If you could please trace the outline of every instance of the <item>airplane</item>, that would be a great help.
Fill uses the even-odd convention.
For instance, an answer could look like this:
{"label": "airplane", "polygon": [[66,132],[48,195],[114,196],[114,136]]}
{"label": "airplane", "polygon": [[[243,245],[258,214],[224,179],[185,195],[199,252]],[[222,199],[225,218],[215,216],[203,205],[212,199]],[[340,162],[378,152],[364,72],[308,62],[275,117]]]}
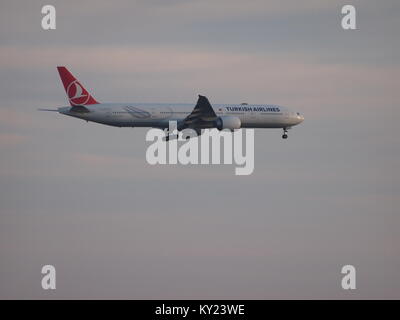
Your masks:
{"label": "airplane", "polygon": [[[236,104],[217,104],[211,105],[207,97],[199,94],[197,104],[149,103],[99,103],[64,66],[58,66],[57,68],[71,106],[54,109],[38,109],[42,111],[55,111],[61,114],[106,125],[121,127],[150,127],[164,129],[169,129],[169,121],[176,121],[178,131],[188,128],[195,130],[197,134],[201,135],[201,129],[214,128],[221,130],[227,129],[232,131],[241,128],[278,128],[283,129],[282,139],[288,139],[287,130],[304,121],[304,116],[287,108],[282,106],[265,104],[261,105],[250,105],[246,103]],[[167,141],[170,136],[167,131]]]}

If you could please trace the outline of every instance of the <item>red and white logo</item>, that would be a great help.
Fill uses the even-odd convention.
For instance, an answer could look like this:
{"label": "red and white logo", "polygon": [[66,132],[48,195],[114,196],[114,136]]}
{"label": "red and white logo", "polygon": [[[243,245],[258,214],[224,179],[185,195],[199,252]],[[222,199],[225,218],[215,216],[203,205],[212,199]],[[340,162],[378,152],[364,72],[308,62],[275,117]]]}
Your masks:
{"label": "red and white logo", "polygon": [[73,105],[84,105],[89,101],[90,97],[90,95],[82,86],[82,85],[76,80],[69,84],[66,91],[70,102]]}

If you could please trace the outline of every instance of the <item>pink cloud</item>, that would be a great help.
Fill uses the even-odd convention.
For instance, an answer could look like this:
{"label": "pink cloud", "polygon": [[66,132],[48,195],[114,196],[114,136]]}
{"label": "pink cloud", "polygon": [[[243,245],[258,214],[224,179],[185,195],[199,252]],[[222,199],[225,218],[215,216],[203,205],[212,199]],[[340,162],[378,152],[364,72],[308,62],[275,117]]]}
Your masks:
{"label": "pink cloud", "polygon": [[33,121],[32,117],[29,114],[22,112],[10,109],[2,108],[0,108],[0,125],[5,125],[15,127],[22,127],[32,125]]}
{"label": "pink cloud", "polygon": [[15,134],[2,133],[1,135],[0,133],[0,147],[5,147],[17,145],[23,143],[28,140],[28,137],[23,135]]}
{"label": "pink cloud", "polygon": [[[133,82],[137,90],[148,92],[151,85],[159,93],[166,85],[178,92],[173,96],[185,94],[189,96],[199,93],[207,94],[213,103],[239,103],[245,101],[251,103],[275,103],[289,106],[304,112],[319,116],[329,113],[353,115],[360,114],[360,108],[374,108],[378,105],[391,103],[400,99],[400,92],[395,88],[400,68],[391,66],[332,64],[314,61],[309,56],[296,56],[268,53],[259,54],[242,52],[211,51],[168,46],[116,47],[101,46],[82,48],[78,46],[65,48],[55,47],[23,47],[4,46],[0,51],[0,68],[27,69],[51,69],[55,74],[55,66],[61,63],[66,65],[79,77],[83,72],[108,74],[117,81],[119,92],[129,92]],[[146,76],[145,80],[137,81],[144,73]],[[126,81],[127,77],[131,77],[133,81]],[[101,96],[101,92],[95,91],[97,95]]]}

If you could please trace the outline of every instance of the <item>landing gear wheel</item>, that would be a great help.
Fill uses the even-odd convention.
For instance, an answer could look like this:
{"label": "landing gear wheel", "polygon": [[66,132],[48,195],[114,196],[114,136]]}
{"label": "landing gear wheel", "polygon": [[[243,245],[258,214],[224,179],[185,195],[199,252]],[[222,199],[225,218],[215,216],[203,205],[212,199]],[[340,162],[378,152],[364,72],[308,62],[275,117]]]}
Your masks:
{"label": "landing gear wheel", "polygon": [[288,137],[287,132],[287,128],[283,128],[283,133],[282,137],[283,139],[287,139]]}

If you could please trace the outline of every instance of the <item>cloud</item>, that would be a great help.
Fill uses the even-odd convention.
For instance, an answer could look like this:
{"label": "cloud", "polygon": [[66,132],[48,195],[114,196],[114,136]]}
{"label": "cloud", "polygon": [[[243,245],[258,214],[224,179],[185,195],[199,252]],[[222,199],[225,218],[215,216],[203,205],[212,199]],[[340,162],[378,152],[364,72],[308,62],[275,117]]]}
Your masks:
{"label": "cloud", "polygon": [[28,139],[28,137],[23,135],[16,134],[0,133],[0,147],[7,147],[17,145],[26,142]]}
{"label": "cloud", "polygon": [[17,127],[22,127],[31,126],[34,122],[34,121],[30,115],[24,112],[6,108],[0,108],[0,126]]}
{"label": "cloud", "polygon": [[223,181],[227,179],[231,179],[234,174],[234,165],[225,166],[217,165],[190,165],[186,166],[182,165],[150,165],[146,162],[144,149],[142,158],[138,158],[131,156],[121,156],[101,154],[79,153],[72,155],[73,163],[73,167],[69,170],[75,174],[82,176],[107,178],[150,181],[148,180],[173,180],[178,179],[187,180],[191,180],[195,179],[199,181]]}
{"label": "cloud", "polygon": [[73,157],[77,163],[90,166],[93,168],[94,167],[101,169],[109,168],[115,166],[115,167],[122,166],[131,165],[133,160],[126,157],[119,157],[115,156],[103,155],[83,153],[73,155]]}
{"label": "cloud", "polygon": [[[344,297],[337,280],[339,264],[346,263],[362,266],[366,285],[357,293],[359,297],[396,297],[400,289],[395,267],[398,263],[399,188],[397,126],[399,93],[398,1],[353,0],[359,14],[357,32],[345,32],[340,27],[340,7],[344,1],[296,0],[215,0],[193,1],[186,0],[88,1],[77,4],[59,0],[52,1],[57,10],[57,31],[43,31],[40,26],[42,0],[25,2],[4,0],[0,12],[0,97],[0,193],[2,266],[0,278],[5,279],[0,295],[6,298],[46,298],[34,282],[38,263],[49,259],[69,273],[59,272],[68,287],[58,292],[58,297],[107,297],[206,296],[223,297],[237,291],[235,298],[252,297]],[[36,112],[36,107],[53,107],[68,104],[55,65],[67,65],[99,101],[195,102],[198,92],[207,95],[212,103],[275,103],[285,105],[305,114],[306,122],[290,131],[288,141],[281,140],[281,130],[256,130],[255,170],[252,176],[234,176],[235,165],[168,165],[150,166],[145,159],[145,128],[121,129],[85,122],[51,112]]]}
{"label": "cloud", "polygon": [[243,0],[216,0],[194,1],[186,1],[182,0],[170,1],[155,0],[151,1],[142,0],[137,3],[142,9],[147,9],[158,18],[169,17],[172,15],[180,18],[178,22],[213,20],[218,20],[241,19],[244,17],[253,17],[298,14],[311,11],[316,12],[336,8],[335,4],[327,1],[309,0],[300,2],[295,0],[277,1],[253,0],[249,2],[243,7]]}
{"label": "cloud", "polygon": [[[180,96],[185,92],[193,101],[196,93],[209,94],[213,103],[237,103],[249,96],[249,103],[272,103],[288,105],[313,114],[342,111],[349,115],[352,109],[344,106],[361,105],[367,108],[374,107],[386,100],[393,102],[400,99],[400,93],[395,87],[397,76],[400,72],[400,67],[392,66],[358,65],[325,63],[313,61],[311,57],[298,55],[295,60],[291,55],[267,53],[248,53],[202,50],[164,46],[147,46],[141,47],[133,46],[119,47],[94,46],[83,51],[77,46],[66,49],[61,47],[23,47],[5,46],[0,53],[0,69],[23,70],[30,69],[38,72],[51,67],[56,78],[55,65],[64,64],[85,83],[85,79],[80,76],[84,71],[94,76],[102,75],[105,82],[110,84],[109,91],[115,90],[116,94],[126,93],[132,90],[132,81],[135,81],[135,91],[139,90],[163,92],[168,91],[168,95]],[[153,92],[148,99],[154,100]],[[30,59],[25,59],[28,52]],[[180,94],[171,91],[176,89]],[[361,110],[355,110],[353,115]],[[329,107],[336,106],[335,110]]]}

